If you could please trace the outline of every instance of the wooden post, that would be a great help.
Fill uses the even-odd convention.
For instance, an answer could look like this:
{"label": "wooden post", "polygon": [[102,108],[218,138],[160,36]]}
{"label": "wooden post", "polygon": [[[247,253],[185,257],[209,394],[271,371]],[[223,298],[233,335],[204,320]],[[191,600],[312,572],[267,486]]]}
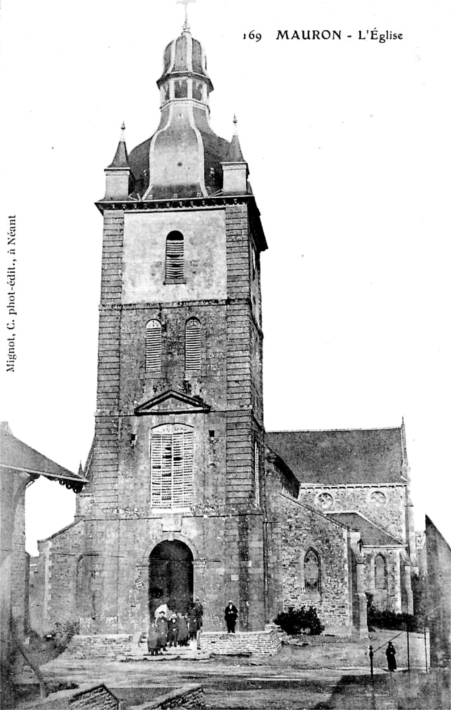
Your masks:
{"label": "wooden post", "polygon": [[408,673],[410,673],[410,650],[409,625],[409,621],[408,619],[406,624],[407,640],[407,657],[408,669]]}
{"label": "wooden post", "polygon": [[424,640],[425,660],[425,672],[428,673],[428,660],[427,639],[427,617],[425,617],[424,622],[424,629],[423,634],[424,632]]}

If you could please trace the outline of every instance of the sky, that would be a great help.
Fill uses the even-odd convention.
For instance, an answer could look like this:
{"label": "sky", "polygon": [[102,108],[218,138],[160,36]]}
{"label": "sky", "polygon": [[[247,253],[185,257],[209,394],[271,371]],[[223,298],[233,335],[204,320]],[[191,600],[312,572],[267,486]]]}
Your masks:
{"label": "sky", "polygon": [[[199,0],[188,7],[192,32],[206,47],[209,73],[215,87],[211,100],[211,124],[216,133],[230,140],[234,113],[269,247],[262,257],[265,423],[267,430],[399,427],[404,416],[418,530],[423,529],[425,512],[451,541],[449,449],[451,382],[449,209],[451,149],[448,87],[450,6],[446,0],[341,0],[283,0],[270,4],[249,0]],[[104,169],[113,159],[121,123],[125,121],[128,150],[153,134],[159,122],[159,95],[155,83],[161,74],[164,46],[180,33],[185,9],[173,0],[79,0],[75,3],[47,0],[3,0],[0,35],[1,99],[1,189],[2,359],[6,363],[8,328],[6,271],[12,257],[7,252],[8,216],[16,216],[15,372],[2,367],[0,415],[17,437],[74,472],[86,459],[94,431],[102,218],[93,203],[104,195]],[[42,477],[27,490],[27,550],[36,553],[36,543],[72,521],[75,495]],[[342,40],[275,39],[280,31],[342,31]],[[402,39],[372,40],[370,32],[402,34]]]}

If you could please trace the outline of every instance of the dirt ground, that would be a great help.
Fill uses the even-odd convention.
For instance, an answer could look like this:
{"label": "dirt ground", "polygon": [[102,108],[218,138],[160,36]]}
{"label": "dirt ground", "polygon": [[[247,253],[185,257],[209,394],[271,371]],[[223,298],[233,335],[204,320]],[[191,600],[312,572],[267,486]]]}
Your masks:
{"label": "dirt ground", "polygon": [[148,687],[152,697],[187,683],[200,683],[204,689],[207,708],[218,710],[258,709],[279,710],[401,710],[438,710],[447,707],[431,689],[431,677],[423,674],[423,681],[418,682],[418,673],[409,675],[404,671],[392,675],[380,669],[375,670],[374,682],[370,681],[369,668],[344,667],[340,668],[302,668],[306,650],[284,647],[279,655],[267,659],[227,657],[193,660],[167,656],[154,659],[124,662],[103,660],[87,661],[59,658],[44,665],[42,669],[46,682],[55,683],[69,680],[77,683],[81,689],[104,683],[111,689],[129,687],[139,688]]}

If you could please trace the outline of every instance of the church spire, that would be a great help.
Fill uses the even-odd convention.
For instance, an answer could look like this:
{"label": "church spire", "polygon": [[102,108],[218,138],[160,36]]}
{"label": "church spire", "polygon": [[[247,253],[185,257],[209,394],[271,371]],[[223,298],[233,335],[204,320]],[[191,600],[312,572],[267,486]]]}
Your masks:
{"label": "church spire", "polygon": [[245,162],[242,152],[238,134],[238,122],[235,114],[233,120],[234,127],[232,139],[230,146],[227,158],[227,162]]}
{"label": "church spire", "polygon": [[248,165],[243,156],[237,130],[237,119],[235,114],[233,121],[234,127],[232,139],[226,160],[221,163],[223,171],[223,192],[226,194],[246,194],[248,191],[248,185],[247,180],[249,172]]}
{"label": "church spire", "polygon": [[106,179],[106,188],[105,199],[109,200],[122,199],[126,199],[130,193],[131,170],[130,169],[128,154],[125,139],[125,122],[121,127],[121,131],[119,140],[115,155],[111,164],[105,169]]}
{"label": "church spire", "polygon": [[185,9],[185,19],[182,30],[184,32],[190,32],[190,27],[188,21],[188,5],[194,2],[196,2],[196,0],[177,0],[177,3],[180,4],[184,5]]}
{"label": "church spire", "polygon": [[123,122],[121,127],[121,131],[119,140],[115,155],[112,162],[107,168],[129,168],[128,155],[125,137],[125,123]]}

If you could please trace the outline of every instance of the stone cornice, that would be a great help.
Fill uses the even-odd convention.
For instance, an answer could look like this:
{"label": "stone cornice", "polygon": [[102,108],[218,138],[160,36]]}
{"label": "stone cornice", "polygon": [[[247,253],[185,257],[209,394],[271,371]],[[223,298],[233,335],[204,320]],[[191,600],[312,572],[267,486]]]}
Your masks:
{"label": "stone cornice", "polygon": [[217,209],[242,204],[248,204],[249,210],[249,223],[258,248],[262,251],[268,248],[260,218],[260,214],[254,196],[250,195],[222,195],[181,199],[177,198],[160,200],[139,200],[135,199],[119,200],[100,200],[94,204],[103,215],[105,211],[120,210],[127,212],[140,212],[189,211],[203,209]]}
{"label": "stone cornice", "polygon": [[352,489],[397,488],[406,488],[406,483],[388,483],[386,482],[382,483],[354,484],[332,484],[310,483],[302,483],[301,481],[300,491],[312,489],[312,490],[325,489]]}

